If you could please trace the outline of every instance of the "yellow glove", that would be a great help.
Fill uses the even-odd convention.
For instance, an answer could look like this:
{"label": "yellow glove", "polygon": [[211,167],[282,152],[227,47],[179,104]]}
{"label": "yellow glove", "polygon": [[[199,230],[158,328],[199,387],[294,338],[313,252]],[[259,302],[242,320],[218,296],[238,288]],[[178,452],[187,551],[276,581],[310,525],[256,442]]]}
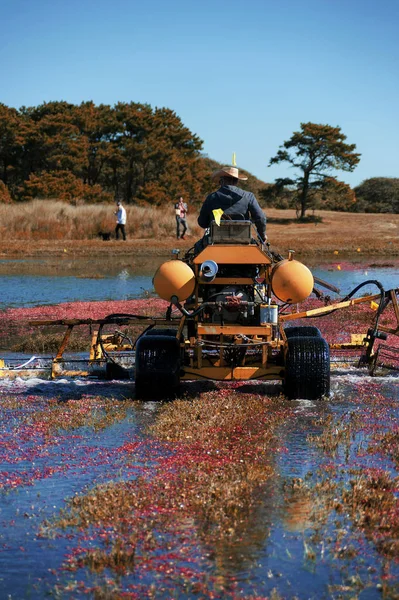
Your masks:
{"label": "yellow glove", "polygon": [[214,216],[214,219],[217,225],[220,226],[220,224],[221,218],[224,213],[224,211],[223,210],[219,208],[220,209],[214,209],[212,212]]}

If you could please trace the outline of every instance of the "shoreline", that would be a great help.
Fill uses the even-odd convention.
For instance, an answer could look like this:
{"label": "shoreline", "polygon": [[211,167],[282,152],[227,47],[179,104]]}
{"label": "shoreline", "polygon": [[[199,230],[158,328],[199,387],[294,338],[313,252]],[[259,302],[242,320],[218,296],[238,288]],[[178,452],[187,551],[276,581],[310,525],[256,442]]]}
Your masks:
{"label": "shoreline", "polygon": [[[162,242],[149,239],[139,240],[128,240],[124,242],[113,241],[103,242],[95,240],[40,241],[36,242],[31,241],[23,245],[19,242],[0,242],[0,260],[18,260],[26,258],[42,258],[47,259],[63,257],[72,259],[91,258],[110,260],[114,257],[119,259],[133,257],[154,258],[159,257],[172,258],[172,250],[179,249],[181,258],[192,247],[197,239],[182,242],[166,240]],[[358,260],[362,257],[385,259],[399,258],[399,240],[388,240],[383,244],[374,244],[357,239],[356,242],[349,243],[343,247],[337,244],[314,245],[307,240],[283,241],[276,245],[270,242],[270,250],[277,252],[286,257],[289,250],[295,251],[297,258],[332,258],[337,255],[341,258]]]}
{"label": "shoreline", "polygon": [[[77,258],[93,258],[110,259],[114,257],[168,257],[172,255],[172,250],[179,249],[181,257],[194,245],[198,238],[192,237],[183,241],[170,239],[159,240],[147,239],[132,239],[125,242],[121,241],[76,240],[30,241],[23,243],[16,241],[0,241],[0,259],[43,258],[62,257]],[[399,257],[399,232],[397,238],[391,237],[382,240],[378,238],[374,241],[358,236],[349,240],[344,244],[334,243],[331,239],[319,240],[312,240],[300,235],[295,240],[291,237],[283,239],[269,236],[270,250],[287,256],[289,250],[294,250],[297,256],[308,257],[331,257],[337,254],[341,257],[358,259],[360,255],[371,257],[388,258]],[[278,244],[273,243],[274,239],[279,240]]]}
{"label": "shoreline", "polygon": [[[272,250],[286,256],[289,250],[294,250],[298,258],[316,257],[325,259],[338,253],[340,257],[353,258],[359,255],[389,259],[393,257],[399,257],[399,214],[386,213],[349,213],[326,211],[315,211],[314,216],[320,221],[301,223],[295,219],[295,211],[289,210],[266,209],[267,219],[267,236]],[[43,230],[13,232],[3,228],[0,244],[0,259],[6,259],[66,257],[79,259],[84,257],[109,260],[114,257],[169,257],[173,249],[177,248],[181,250],[181,257],[201,237],[202,231],[191,222],[192,229],[186,240],[177,240],[174,235],[173,223],[166,228],[167,234],[149,230],[147,237],[138,237],[143,233],[134,229],[134,223],[127,227],[127,241],[113,239],[104,241],[98,237],[79,238],[76,231],[73,239],[58,235],[57,239],[47,239]]]}

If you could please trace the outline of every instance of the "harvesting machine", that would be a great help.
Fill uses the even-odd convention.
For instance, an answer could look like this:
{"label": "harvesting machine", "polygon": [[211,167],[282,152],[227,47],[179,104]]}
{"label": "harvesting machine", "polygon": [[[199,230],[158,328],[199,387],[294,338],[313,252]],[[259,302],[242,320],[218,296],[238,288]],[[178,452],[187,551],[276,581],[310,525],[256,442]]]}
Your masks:
{"label": "harvesting machine", "polygon": [[[251,222],[243,220],[222,220],[219,225],[213,222],[207,235],[180,259],[170,260],[160,266],[154,277],[154,287],[159,296],[170,303],[167,318],[171,319],[174,308],[179,315],[175,328],[149,330],[137,341],[135,372],[137,396],[144,397],[162,389],[162,394],[173,395],[177,390],[181,380],[203,379],[224,381],[261,380],[281,380],[287,398],[316,399],[328,395],[330,388],[330,347],[315,326],[283,327],[290,320],[308,316],[312,313],[323,314],[362,301],[368,301],[370,297],[350,300],[305,313],[287,312],[290,307],[304,301],[313,291],[317,292],[313,275],[307,267],[295,259],[292,250],[285,259],[260,240]],[[384,335],[376,326],[360,342],[360,346],[366,346],[369,361],[375,339]],[[396,316],[399,324],[399,314],[396,292],[387,298],[394,303]],[[372,297],[381,297],[381,306],[388,304],[384,293]],[[318,279],[319,284],[335,291],[340,291]]]}
{"label": "harvesting machine", "polygon": [[[374,343],[390,334],[399,337],[399,289],[385,291],[379,282],[373,281],[379,288],[379,293],[360,297],[353,297],[364,284],[359,285],[343,300],[306,311],[298,311],[298,305],[313,293],[322,296],[315,283],[337,292],[335,287],[315,277],[305,265],[295,259],[291,250],[286,259],[271,250],[269,244],[261,242],[251,221],[230,219],[212,223],[208,233],[180,259],[178,250],[173,251],[173,258],[162,264],[154,275],[153,282],[156,293],[169,303],[165,317],[125,314],[110,315],[104,319],[71,319],[30,322],[37,326],[65,325],[66,330],[57,353],[51,361],[49,377],[82,376],[135,379],[135,393],[137,398],[171,397],[176,394],[182,380],[244,381],[255,380],[280,380],[287,398],[317,399],[328,395],[330,387],[330,349],[361,349],[361,362],[373,374],[388,354],[391,364],[399,364],[399,349]],[[315,326],[289,326],[289,321],[329,314],[334,311],[365,302],[377,305],[374,322],[368,331],[343,344],[329,344]],[[79,325],[89,326],[92,333],[89,358],[70,359],[65,355],[73,328]],[[40,372],[30,361],[15,368],[0,362],[0,377],[45,375],[46,367]],[[379,319],[387,306],[392,304],[396,323],[394,327],[383,326]],[[140,335],[134,337],[127,333],[129,327],[141,327]],[[117,327],[112,334],[105,332],[110,327]]]}

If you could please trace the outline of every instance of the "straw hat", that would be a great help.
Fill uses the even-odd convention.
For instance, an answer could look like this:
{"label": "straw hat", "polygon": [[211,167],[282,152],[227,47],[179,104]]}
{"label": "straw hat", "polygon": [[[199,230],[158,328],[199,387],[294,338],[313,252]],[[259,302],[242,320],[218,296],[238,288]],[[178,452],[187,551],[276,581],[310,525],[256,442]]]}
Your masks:
{"label": "straw hat", "polygon": [[239,173],[238,168],[233,166],[224,166],[223,168],[216,171],[212,174],[212,179],[220,178],[221,177],[226,176],[234,178],[241,180],[245,180],[249,179],[245,176],[240,176]]}

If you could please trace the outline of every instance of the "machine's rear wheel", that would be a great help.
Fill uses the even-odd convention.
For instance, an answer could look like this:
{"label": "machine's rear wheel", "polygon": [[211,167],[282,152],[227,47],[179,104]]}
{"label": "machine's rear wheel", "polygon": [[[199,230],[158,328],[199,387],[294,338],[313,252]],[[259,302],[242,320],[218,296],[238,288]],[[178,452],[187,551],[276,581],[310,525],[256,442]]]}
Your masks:
{"label": "machine's rear wheel", "polygon": [[304,337],[292,337],[287,339],[287,349],[285,363],[284,391],[287,397],[291,399],[295,399],[299,398],[312,400],[319,399],[323,396],[328,395],[330,390],[330,358],[329,347],[326,341],[321,337],[313,336],[315,337],[302,336]]}
{"label": "machine's rear wheel", "polygon": [[152,329],[148,333],[139,338],[136,348],[135,379],[135,390],[136,398],[147,399],[155,399],[172,398],[177,394],[180,383],[180,370],[181,366],[180,351],[180,344],[176,337],[177,331],[168,330],[168,333],[164,334],[161,330],[156,330],[154,335]]}
{"label": "machine's rear wheel", "polygon": [[317,327],[311,326],[295,326],[291,327],[288,327],[284,329],[285,334],[287,338],[296,337],[321,337],[321,332]]}

